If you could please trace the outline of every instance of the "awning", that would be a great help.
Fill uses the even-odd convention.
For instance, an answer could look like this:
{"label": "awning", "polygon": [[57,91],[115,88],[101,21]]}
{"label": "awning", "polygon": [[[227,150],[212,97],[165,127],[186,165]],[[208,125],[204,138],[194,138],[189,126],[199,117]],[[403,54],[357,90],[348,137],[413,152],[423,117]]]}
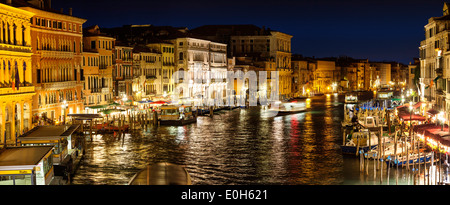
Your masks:
{"label": "awning", "polygon": [[111,114],[112,113],[126,111],[122,109],[107,109],[99,111],[99,112],[106,114]]}
{"label": "awning", "polygon": [[168,102],[164,101],[156,101],[154,102],[150,103],[152,104],[165,104]]}
{"label": "awning", "polygon": [[146,101],[139,101],[137,102],[143,104],[146,103],[150,103],[154,101],[148,100]]}
{"label": "awning", "polygon": [[403,112],[398,114],[399,118],[400,118],[404,121],[416,120],[419,121],[425,121],[426,119],[426,118],[420,115],[412,114],[411,116],[409,113]]}
{"label": "awning", "polygon": [[439,113],[440,112],[434,109],[431,109],[426,112],[431,115],[435,115]]}
{"label": "awning", "polygon": [[106,108],[110,105],[96,105],[94,106],[87,106],[87,108],[92,109],[99,109]]}

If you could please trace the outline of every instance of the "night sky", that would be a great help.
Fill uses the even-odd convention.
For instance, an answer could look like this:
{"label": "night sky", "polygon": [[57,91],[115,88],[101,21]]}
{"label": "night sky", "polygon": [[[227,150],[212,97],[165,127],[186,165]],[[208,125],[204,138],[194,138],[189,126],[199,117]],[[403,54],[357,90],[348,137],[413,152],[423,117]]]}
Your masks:
{"label": "night sky", "polygon": [[424,27],[430,17],[442,16],[443,0],[400,0],[396,1],[380,0],[353,1],[325,0],[308,1],[280,0],[164,0],[52,0],[52,7],[58,10],[63,7],[66,14],[69,7],[73,7],[73,15],[89,20],[83,26],[98,25],[106,28],[132,24],[150,24],[158,26],[169,26],[195,28],[202,25],[223,24],[253,24],[259,27],[263,26],[292,35],[292,53],[300,54],[311,57],[337,57],[343,55],[355,58],[367,58],[372,61],[396,61],[407,64],[412,61],[414,57],[418,57],[418,48],[420,41],[424,40]]}

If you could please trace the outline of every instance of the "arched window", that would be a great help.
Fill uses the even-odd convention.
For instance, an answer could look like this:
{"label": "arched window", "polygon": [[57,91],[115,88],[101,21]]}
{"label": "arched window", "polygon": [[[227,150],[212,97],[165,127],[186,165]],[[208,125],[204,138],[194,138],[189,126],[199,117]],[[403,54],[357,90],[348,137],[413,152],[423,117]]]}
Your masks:
{"label": "arched window", "polygon": [[184,52],[180,52],[179,55],[179,60],[184,60],[183,53]]}

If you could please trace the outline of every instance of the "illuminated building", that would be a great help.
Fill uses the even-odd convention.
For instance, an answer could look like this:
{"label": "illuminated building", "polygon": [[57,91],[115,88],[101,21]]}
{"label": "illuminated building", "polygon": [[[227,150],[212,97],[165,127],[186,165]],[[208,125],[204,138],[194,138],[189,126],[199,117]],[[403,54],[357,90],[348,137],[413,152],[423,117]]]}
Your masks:
{"label": "illuminated building", "polygon": [[[185,71],[191,74],[188,78],[182,80],[188,80],[187,87],[183,87],[182,95],[180,97],[201,99],[200,98],[206,99],[225,99],[226,89],[227,65],[227,55],[226,57],[227,48],[227,44],[218,43],[200,39],[192,38],[178,38],[174,41],[175,47],[175,51],[177,71]],[[205,100],[203,103],[207,103]]]}
{"label": "illuminated building", "polygon": [[36,88],[36,94],[33,98],[32,109],[33,117],[48,118],[47,122],[51,123],[64,121],[68,113],[79,113],[83,111],[84,107],[84,101],[82,98],[83,83],[81,77],[83,76],[81,63],[82,61],[82,25],[87,20],[72,16],[69,10],[69,14],[65,14],[51,10],[50,5],[46,4],[42,1],[36,1],[30,1],[31,5],[20,7],[22,9],[31,12],[35,14],[31,20],[32,58],[32,70],[34,74],[32,78],[32,82]]}
{"label": "illuminated building", "polygon": [[[157,95],[157,87],[161,85],[161,74],[160,76],[162,66],[161,61],[161,53],[154,50],[145,46],[135,46],[133,49],[133,70],[135,77],[133,80],[133,91],[136,100],[151,99]],[[163,94],[162,92],[158,94]]]}
{"label": "illuminated building", "polygon": [[115,67],[113,72],[114,88],[114,96],[120,99],[126,98],[132,100],[132,87],[133,69],[132,65],[133,61],[132,51],[133,47],[129,46],[128,45],[118,41],[115,41],[115,45],[113,58],[115,63]]}
{"label": "illuminated building", "polygon": [[425,34],[425,40],[421,41],[419,49],[420,51],[420,86],[421,100],[427,102],[434,102],[434,108],[439,110],[446,111],[450,109],[450,98],[449,91],[446,85],[448,80],[450,77],[448,73],[450,58],[447,51],[450,49],[448,35],[449,37],[449,32],[450,14],[448,10],[449,6],[449,3],[444,3],[443,12],[443,16],[439,17],[433,17],[429,19],[427,24],[424,26]]}
{"label": "illuminated building", "polygon": [[31,107],[33,104],[33,96],[36,94],[35,87],[31,84],[32,80],[32,44],[30,34],[30,20],[35,13],[13,7],[9,5],[0,4],[0,96],[0,102],[1,106],[0,113],[0,142],[4,143],[5,138],[7,144],[15,144],[16,136],[21,134],[32,128]]}
{"label": "illuminated building", "polygon": [[100,29],[97,25],[84,29],[83,40],[84,45],[83,50],[83,62],[82,64],[83,68],[84,88],[83,95],[86,102],[86,106],[90,107],[107,104],[112,98],[113,82],[112,78],[113,66],[113,48],[115,39],[100,32]]}
{"label": "illuminated building", "polygon": [[161,55],[155,55],[159,62],[155,62],[155,66],[160,66],[156,72],[156,78],[153,82],[154,88],[156,93],[151,99],[164,99],[172,94],[175,87],[174,82],[172,78],[175,68],[175,49],[173,44],[169,42],[159,42],[154,42],[147,44],[147,47],[152,49]]}

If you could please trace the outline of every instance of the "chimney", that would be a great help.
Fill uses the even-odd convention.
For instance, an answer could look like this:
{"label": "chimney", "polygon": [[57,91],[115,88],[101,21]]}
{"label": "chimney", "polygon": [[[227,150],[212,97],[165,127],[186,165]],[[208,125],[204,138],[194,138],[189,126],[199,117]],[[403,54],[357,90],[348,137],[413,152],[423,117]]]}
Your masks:
{"label": "chimney", "polygon": [[69,15],[72,16],[72,8],[69,8]]}
{"label": "chimney", "polygon": [[6,4],[9,5],[13,4],[12,3],[12,0],[6,0]]}

